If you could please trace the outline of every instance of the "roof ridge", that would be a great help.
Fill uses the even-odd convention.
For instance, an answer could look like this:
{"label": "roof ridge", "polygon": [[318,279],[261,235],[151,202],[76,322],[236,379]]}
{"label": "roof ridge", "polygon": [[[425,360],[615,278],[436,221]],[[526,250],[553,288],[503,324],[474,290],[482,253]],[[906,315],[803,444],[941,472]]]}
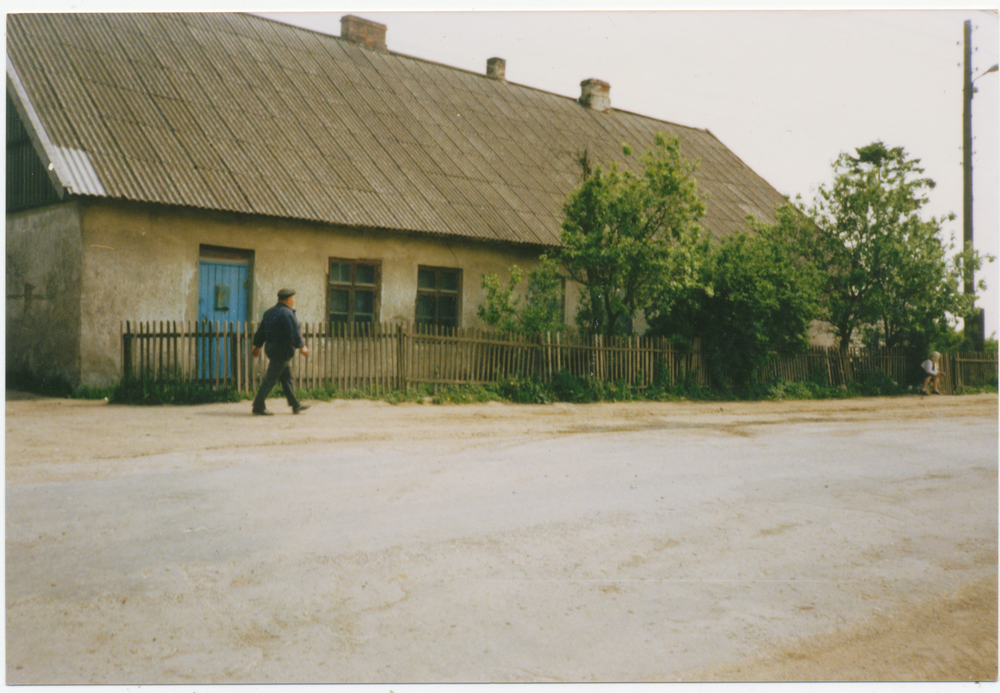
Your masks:
{"label": "roof ridge", "polygon": [[[492,81],[497,81],[486,74],[469,69],[425,58],[387,49],[382,55],[387,55],[414,60],[424,63],[460,72]],[[293,24],[247,12],[239,14],[315,34],[344,43],[362,50],[368,50],[342,37],[306,27]],[[631,115],[666,124],[691,130],[702,131],[706,130],[693,126],[685,125],[677,122],[651,116],[637,112],[612,106],[609,111]],[[531,90],[544,94],[578,102],[576,98],[530,85],[503,79],[504,83],[517,87]]]}

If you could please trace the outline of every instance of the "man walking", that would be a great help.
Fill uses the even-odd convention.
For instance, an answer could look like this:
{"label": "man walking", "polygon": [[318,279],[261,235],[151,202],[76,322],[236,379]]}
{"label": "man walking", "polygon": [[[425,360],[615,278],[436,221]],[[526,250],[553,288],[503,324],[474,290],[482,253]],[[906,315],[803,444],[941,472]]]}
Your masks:
{"label": "man walking", "polygon": [[252,357],[256,358],[260,355],[262,345],[269,360],[268,368],[254,401],[252,411],[253,415],[272,415],[266,408],[266,399],[277,382],[280,382],[287,401],[295,415],[308,408],[308,405],[300,403],[295,396],[290,365],[290,361],[298,350],[304,357],[308,354],[294,310],[296,292],[292,289],[283,289],[278,292],[278,303],[265,312],[253,339]]}

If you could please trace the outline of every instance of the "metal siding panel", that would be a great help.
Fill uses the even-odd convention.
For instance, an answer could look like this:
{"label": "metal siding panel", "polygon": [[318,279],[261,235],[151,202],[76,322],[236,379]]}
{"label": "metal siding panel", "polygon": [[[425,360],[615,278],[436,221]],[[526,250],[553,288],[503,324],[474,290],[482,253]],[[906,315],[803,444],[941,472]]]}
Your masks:
{"label": "metal siding panel", "polygon": [[117,89],[83,79],[80,84],[92,100],[97,113],[105,117],[120,119],[131,119],[131,114],[123,98]]}
{"label": "metal siding panel", "polygon": [[74,46],[79,48],[88,50],[94,48],[80,23],[78,14],[74,13],[68,13],[65,15],[60,15],[58,21],[54,21],[55,15],[50,15],[50,30],[60,44],[70,46]]}
{"label": "metal siding panel", "polygon": [[210,168],[220,170],[224,167],[224,162],[217,154],[208,139],[200,131],[176,130],[174,134],[179,144],[197,168]]}
{"label": "metal siding panel", "polygon": [[141,35],[136,32],[124,30],[115,30],[115,34],[119,44],[128,62],[134,65],[138,68],[143,67],[153,67],[157,65],[156,59],[151,50]]}
{"label": "metal siding panel", "polygon": [[186,204],[204,208],[212,208],[216,206],[216,197],[200,171],[188,168],[165,165],[161,168],[175,185]]}
{"label": "metal siding panel", "polygon": [[53,155],[53,160],[60,172],[66,189],[74,194],[97,195],[104,195],[105,191],[86,151],[57,147]]}
{"label": "metal siding panel", "polygon": [[447,231],[447,226],[443,220],[437,212],[436,208],[427,202],[421,195],[406,196],[406,201],[410,206],[418,220],[418,225],[414,228],[417,230],[442,233]]}
{"label": "metal siding panel", "polygon": [[104,123],[117,144],[119,154],[129,158],[151,161],[157,161],[158,157],[155,150],[142,132],[137,124],[127,120],[107,119]]}
{"label": "metal siding panel", "polygon": [[304,192],[303,187],[299,181],[290,180],[284,177],[274,177],[265,179],[281,202],[282,206],[294,216],[300,218],[320,220],[322,217],[319,211],[319,207],[314,207]]}
{"label": "metal siding panel", "polygon": [[164,203],[180,202],[180,195],[172,183],[166,176],[158,164],[150,161],[138,159],[132,159],[127,162],[139,185],[140,200]]}
{"label": "metal siding panel", "polygon": [[485,223],[475,208],[465,205],[453,205],[452,209],[462,221],[464,226],[464,234],[478,238],[487,238],[495,240],[489,228]]}
{"label": "metal siding panel", "polygon": [[220,170],[203,169],[199,172],[204,179],[210,190],[216,205],[221,209],[249,213],[252,209],[245,196],[229,172]]}
{"label": "metal siding panel", "polygon": [[316,211],[317,219],[332,223],[347,223],[348,219],[346,214],[338,203],[336,197],[336,189],[327,188],[312,180],[297,180],[296,184],[304,198],[308,201],[310,207]]}
{"label": "metal siding panel", "polygon": [[215,110],[211,104],[189,104],[190,108],[189,111],[201,134],[211,140],[219,142],[232,139],[232,134],[229,128]]}
{"label": "metal siding panel", "polygon": [[171,72],[154,65],[133,62],[132,66],[144,87],[144,91],[153,96],[158,96],[170,98],[179,98],[180,96],[171,79]]}
{"label": "metal siding panel", "polygon": [[151,102],[157,110],[162,116],[165,125],[174,130],[182,130],[187,131],[199,129],[197,123],[191,115],[185,103],[181,100],[158,97],[150,97]]}

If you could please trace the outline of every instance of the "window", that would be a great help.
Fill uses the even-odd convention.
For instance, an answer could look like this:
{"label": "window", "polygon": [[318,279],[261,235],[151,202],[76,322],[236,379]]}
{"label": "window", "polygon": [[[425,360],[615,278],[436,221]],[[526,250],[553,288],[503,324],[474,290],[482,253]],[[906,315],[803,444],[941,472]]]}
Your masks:
{"label": "window", "polygon": [[461,306],[461,270],[439,268],[419,267],[416,309],[416,324],[421,325],[431,325],[454,328],[458,326]]}
{"label": "window", "polygon": [[328,298],[328,315],[330,323],[352,324],[371,324],[378,320],[380,264],[374,261],[360,261],[331,259],[330,264]]}

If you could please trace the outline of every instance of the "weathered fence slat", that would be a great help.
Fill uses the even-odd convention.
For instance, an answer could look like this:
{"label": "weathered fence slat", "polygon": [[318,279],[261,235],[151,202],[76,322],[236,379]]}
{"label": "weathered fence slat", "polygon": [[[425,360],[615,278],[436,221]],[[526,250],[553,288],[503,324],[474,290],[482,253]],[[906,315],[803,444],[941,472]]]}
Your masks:
{"label": "weathered fence slat", "polygon": [[[573,336],[564,334],[512,335],[478,329],[415,325],[304,323],[302,334],[310,355],[296,359],[294,369],[301,388],[334,387],[342,391],[355,389],[375,394],[422,384],[438,387],[460,384],[481,384],[527,376],[550,382],[562,370],[579,377],[626,382],[637,387],[648,387],[661,370],[671,386],[692,375],[704,387],[718,374],[709,374],[697,338],[690,349],[681,351],[664,338]],[[130,377],[169,377],[247,392],[255,391],[267,366],[266,356],[254,360],[251,353],[255,322],[184,321],[125,321],[120,324],[122,372]],[[758,374],[759,381],[805,381],[822,373],[831,386],[843,386],[879,371],[903,386],[922,384],[917,366],[899,349],[866,350],[811,346],[804,354],[772,356]],[[956,392],[959,388],[996,380],[998,359],[996,353],[967,352],[943,355],[941,368],[946,374],[939,385],[944,392]]]}

